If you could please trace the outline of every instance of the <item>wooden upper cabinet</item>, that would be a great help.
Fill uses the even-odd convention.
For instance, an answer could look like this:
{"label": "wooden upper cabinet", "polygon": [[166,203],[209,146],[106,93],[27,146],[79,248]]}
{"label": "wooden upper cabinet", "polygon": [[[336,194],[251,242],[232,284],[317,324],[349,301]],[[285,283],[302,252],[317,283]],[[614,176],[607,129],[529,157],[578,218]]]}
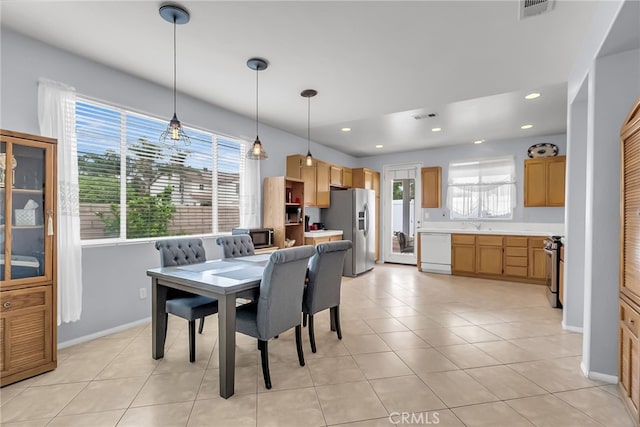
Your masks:
{"label": "wooden upper cabinet", "polygon": [[421,169],[422,206],[422,208],[441,208],[441,179],[442,171],[441,167],[437,166],[435,167],[425,167]]}
{"label": "wooden upper cabinet", "polygon": [[330,207],[330,164],[320,161],[316,161],[316,207]]}
{"label": "wooden upper cabinet", "polygon": [[334,165],[330,165],[330,185],[333,186],[342,187],[343,185],[343,168],[342,166]]}
{"label": "wooden upper cabinet", "polygon": [[343,167],[342,172],[342,174],[343,186],[347,188],[351,188],[353,184],[352,174],[352,170],[349,168]]}
{"label": "wooden upper cabinet", "polygon": [[524,207],[530,207],[553,206],[564,206],[565,202],[565,178],[566,156],[551,157],[530,159],[525,160],[524,169]]}
{"label": "wooden upper cabinet", "polygon": [[357,168],[352,170],[353,174],[353,187],[356,188],[374,189],[373,186],[374,173],[378,173],[374,171],[366,168]]}
{"label": "wooden upper cabinet", "polygon": [[304,195],[304,205],[308,207],[329,207],[329,193],[330,171],[330,164],[320,161],[314,159],[311,167],[306,165],[306,156],[298,155],[292,155],[287,157],[286,167],[287,165],[286,176],[290,178],[299,179],[303,180],[305,188]]}

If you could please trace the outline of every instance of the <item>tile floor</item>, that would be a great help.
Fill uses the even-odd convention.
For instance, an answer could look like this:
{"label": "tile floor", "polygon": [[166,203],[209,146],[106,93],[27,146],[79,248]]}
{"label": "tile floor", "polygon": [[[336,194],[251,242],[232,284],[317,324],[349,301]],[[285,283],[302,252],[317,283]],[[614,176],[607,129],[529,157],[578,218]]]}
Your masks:
{"label": "tile floor", "polygon": [[150,326],[140,327],[60,350],[58,370],[0,389],[2,426],[309,426],[342,425],[365,427],[403,425],[476,426],[634,426],[620,399],[616,387],[584,378],[580,371],[581,335],[561,330],[561,311],[550,308],[541,286],[418,273],[414,267],[378,264],[373,271],[355,279],[343,279],[341,314],[344,339],[340,341],[329,330],[328,311],[316,316],[317,353],[312,355],[304,329],[306,367],[298,366],[293,334],[289,331],[270,343],[272,390],[264,388],[255,341],[238,334],[237,345],[236,395],[226,401],[218,396],[217,328],[215,318],[208,318],[203,335],[197,337],[197,362],[188,363],[187,323],[171,317],[164,360],[152,360]]}

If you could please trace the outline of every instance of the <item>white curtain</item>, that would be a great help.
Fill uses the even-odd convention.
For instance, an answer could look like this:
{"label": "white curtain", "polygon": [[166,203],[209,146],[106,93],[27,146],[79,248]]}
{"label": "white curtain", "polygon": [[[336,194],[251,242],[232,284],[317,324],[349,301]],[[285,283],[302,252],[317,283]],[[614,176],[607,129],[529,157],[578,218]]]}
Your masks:
{"label": "white curtain", "polygon": [[57,244],[58,254],[57,277],[58,281],[57,316],[57,324],[76,321],[80,319],[82,308],[82,271],[79,205],[79,194],[77,152],[77,142],[75,130],[75,110],[76,98],[75,89],[64,84],[40,78],[38,88],[38,112],[40,131],[43,136],[57,138],[57,160],[58,186],[57,209]]}
{"label": "white curtain", "polygon": [[515,163],[513,156],[454,162],[449,163],[448,180],[447,207],[451,210],[451,218],[468,218],[472,219],[493,218],[510,218],[516,204]]}
{"label": "white curtain", "polygon": [[[243,170],[241,170],[240,195],[240,227],[244,228],[261,227],[261,191],[260,168],[260,161],[248,159],[245,152],[244,159]],[[243,148],[243,153],[246,151]]]}

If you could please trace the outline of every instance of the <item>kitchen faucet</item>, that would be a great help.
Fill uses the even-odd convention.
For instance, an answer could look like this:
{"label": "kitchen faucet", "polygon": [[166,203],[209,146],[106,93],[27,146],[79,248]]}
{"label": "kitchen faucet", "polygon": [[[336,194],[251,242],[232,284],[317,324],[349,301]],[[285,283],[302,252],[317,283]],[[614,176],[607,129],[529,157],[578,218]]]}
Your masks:
{"label": "kitchen faucet", "polygon": [[469,224],[473,226],[476,230],[480,230],[481,226],[482,226],[482,222],[468,222],[465,224]]}

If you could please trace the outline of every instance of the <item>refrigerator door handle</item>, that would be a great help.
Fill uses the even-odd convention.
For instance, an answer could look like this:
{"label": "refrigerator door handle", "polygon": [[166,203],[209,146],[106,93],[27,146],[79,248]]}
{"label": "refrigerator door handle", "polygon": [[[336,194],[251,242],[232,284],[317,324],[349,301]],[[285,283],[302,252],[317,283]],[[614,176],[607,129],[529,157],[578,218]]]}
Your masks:
{"label": "refrigerator door handle", "polygon": [[368,204],[365,204],[364,206],[365,222],[364,233],[365,237],[367,237],[369,233],[369,211]]}

